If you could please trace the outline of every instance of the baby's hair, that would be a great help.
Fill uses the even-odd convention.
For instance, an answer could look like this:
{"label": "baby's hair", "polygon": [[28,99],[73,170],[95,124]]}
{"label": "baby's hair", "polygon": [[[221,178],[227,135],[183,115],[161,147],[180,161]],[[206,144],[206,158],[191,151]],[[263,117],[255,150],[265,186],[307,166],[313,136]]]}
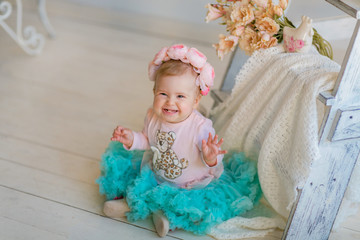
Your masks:
{"label": "baby's hair", "polygon": [[[181,75],[185,73],[187,72],[185,71],[190,71],[194,77],[194,83],[196,78],[199,74],[194,71],[192,65],[188,63],[185,63],[179,60],[169,60],[161,65],[155,74],[155,78],[154,91],[156,87],[156,83],[159,78],[166,76],[172,76]],[[200,92],[200,87],[199,89],[199,94]]]}
{"label": "baby's hair", "polygon": [[181,62],[183,61],[177,60],[170,60],[162,64],[156,72],[155,77],[155,81],[161,77],[164,76],[174,76],[183,74],[187,71],[191,71],[195,78],[198,74],[197,73],[193,71],[193,67],[190,64],[186,63]]}

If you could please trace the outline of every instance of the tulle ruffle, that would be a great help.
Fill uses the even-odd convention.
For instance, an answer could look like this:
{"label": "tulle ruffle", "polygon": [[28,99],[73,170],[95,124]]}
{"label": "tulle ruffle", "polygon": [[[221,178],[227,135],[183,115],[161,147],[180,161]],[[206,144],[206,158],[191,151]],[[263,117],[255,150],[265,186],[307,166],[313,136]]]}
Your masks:
{"label": "tulle ruffle", "polygon": [[147,218],[152,212],[162,211],[169,220],[171,229],[180,228],[198,234],[204,234],[208,233],[211,227],[236,216],[240,215],[253,208],[260,198],[262,194],[257,176],[256,166],[256,162],[246,158],[244,154],[233,152],[226,154],[223,160],[224,164],[224,172],[219,179],[214,180],[208,185],[201,189],[181,189],[173,186],[166,183],[158,184],[153,173],[147,164],[140,169],[141,162],[144,151],[128,151],[123,148],[121,143],[117,142],[111,142],[108,148],[102,157],[101,168],[101,175],[97,182],[99,185],[101,194],[105,194],[107,199],[112,199],[125,196],[131,210],[127,215],[128,221],[134,221]]}

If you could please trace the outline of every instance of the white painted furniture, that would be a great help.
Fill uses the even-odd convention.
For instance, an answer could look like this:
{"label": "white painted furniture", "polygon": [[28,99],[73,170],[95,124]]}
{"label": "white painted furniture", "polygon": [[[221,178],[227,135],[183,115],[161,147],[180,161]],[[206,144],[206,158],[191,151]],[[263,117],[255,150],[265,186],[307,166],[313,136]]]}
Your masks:
{"label": "white painted furniture", "polygon": [[[282,238],[288,240],[302,240],[309,239],[313,240],[322,239],[328,239],[331,230],[349,181],[354,167],[359,156],[360,148],[360,62],[359,56],[360,54],[360,2],[352,0],[325,0],[357,19],[357,23],[343,62],[340,72],[333,91],[321,93],[319,98],[326,107],[325,115],[319,133],[319,147],[322,157],[317,164],[321,166],[325,166],[322,173],[316,172],[311,172],[306,183],[303,188],[299,190],[298,198],[290,214],[287,225]],[[239,69],[248,58],[243,54],[234,54],[232,62],[228,69],[227,74],[220,90],[212,93],[216,105],[226,97],[234,84],[234,79]]]}
{"label": "white painted furniture", "polygon": [[[7,1],[0,1],[0,24],[3,28],[10,36],[27,54],[32,55],[36,55],[40,54],[43,48],[45,41],[43,35],[37,32],[33,26],[26,26],[23,31],[22,24],[23,9],[21,0],[16,0],[16,30],[14,30],[4,21],[9,18],[12,13],[13,8],[11,4]],[[46,12],[45,4],[45,0],[38,0],[38,9],[40,16],[42,22],[50,37],[55,37],[55,32],[48,19]]]}

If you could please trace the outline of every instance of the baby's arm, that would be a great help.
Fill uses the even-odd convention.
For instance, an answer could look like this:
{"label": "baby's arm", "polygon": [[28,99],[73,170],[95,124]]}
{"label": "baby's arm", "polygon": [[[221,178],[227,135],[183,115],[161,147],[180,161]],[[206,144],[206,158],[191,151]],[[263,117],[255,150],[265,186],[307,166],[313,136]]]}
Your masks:
{"label": "baby's arm", "polygon": [[222,154],[226,154],[228,152],[225,150],[221,150],[220,148],[223,142],[223,141],[222,137],[219,142],[218,140],[218,136],[216,135],[215,135],[213,140],[212,135],[210,132],[209,135],[207,142],[204,138],[202,141],[202,152],[204,160],[205,161],[207,165],[211,167],[216,165],[217,163],[217,156]]}
{"label": "baby's arm", "polygon": [[131,129],[124,128],[120,126],[117,126],[113,133],[113,138],[112,136],[111,141],[118,141],[122,143],[125,147],[129,149],[132,147],[134,139],[134,135]]}

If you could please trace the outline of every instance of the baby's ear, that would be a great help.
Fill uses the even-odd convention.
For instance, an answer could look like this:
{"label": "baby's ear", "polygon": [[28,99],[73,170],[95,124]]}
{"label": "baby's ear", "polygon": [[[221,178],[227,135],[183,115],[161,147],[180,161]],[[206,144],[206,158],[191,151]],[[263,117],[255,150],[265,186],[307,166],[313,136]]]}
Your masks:
{"label": "baby's ear", "polygon": [[200,102],[202,96],[203,95],[199,94],[198,95],[195,99],[194,105],[194,109],[196,109],[198,106]]}

